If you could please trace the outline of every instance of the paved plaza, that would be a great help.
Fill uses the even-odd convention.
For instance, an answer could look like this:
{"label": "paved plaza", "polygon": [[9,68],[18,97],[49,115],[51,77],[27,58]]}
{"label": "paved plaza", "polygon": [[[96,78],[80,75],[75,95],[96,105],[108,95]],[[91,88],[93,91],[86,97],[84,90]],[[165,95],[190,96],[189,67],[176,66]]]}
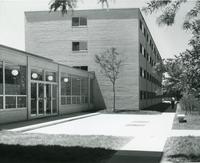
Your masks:
{"label": "paved plaza", "polygon": [[70,118],[63,119],[50,122],[13,129],[10,131],[25,131],[25,133],[33,133],[52,134],[56,134],[79,135],[90,135],[125,136],[134,138],[130,142],[120,149],[123,150],[148,151],[156,151],[158,152],[163,150],[165,142],[171,130],[173,120],[175,113],[166,113],[150,115],[121,114],[110,114],[94,113],[92,114]]}

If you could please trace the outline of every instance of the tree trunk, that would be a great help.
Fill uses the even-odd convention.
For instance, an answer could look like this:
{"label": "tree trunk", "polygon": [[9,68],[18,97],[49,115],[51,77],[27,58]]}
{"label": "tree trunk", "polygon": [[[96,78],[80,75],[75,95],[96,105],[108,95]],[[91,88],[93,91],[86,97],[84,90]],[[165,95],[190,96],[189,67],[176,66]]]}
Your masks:
{"label": "tree trunk", "polygon": [[113,83],[113,112],[115,112],[115,83]]}

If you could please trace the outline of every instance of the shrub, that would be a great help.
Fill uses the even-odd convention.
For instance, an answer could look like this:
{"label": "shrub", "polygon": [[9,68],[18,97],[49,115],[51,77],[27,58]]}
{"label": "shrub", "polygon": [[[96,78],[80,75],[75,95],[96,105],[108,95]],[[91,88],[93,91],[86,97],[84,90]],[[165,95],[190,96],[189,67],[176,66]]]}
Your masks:
{"label": "shrub", "polygon": [[193,111],[194,112],[198,111],[200,114],[200,103],[198,98],[197,98],[192,94],[185,94],[187,93],[183,94],[183,95],[180,101],[181,109],[181,110],[185,111],[186,115],[187,114],[189,113],[190,115]]}

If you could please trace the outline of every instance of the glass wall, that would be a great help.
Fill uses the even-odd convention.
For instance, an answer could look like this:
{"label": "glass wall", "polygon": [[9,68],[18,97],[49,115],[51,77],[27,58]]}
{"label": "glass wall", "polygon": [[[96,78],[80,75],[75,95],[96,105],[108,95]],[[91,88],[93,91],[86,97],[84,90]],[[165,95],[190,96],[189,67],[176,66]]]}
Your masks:
{"label": "glass wall", "polygon": [[93,89],[94,79],[90,79],[90,102],[92,105],[94,101],[93,97],[94,98],[93,92],[94,90]]}
{"label": "glass wall", "polygon": [[9,63],[5,63],[5,107],[6,109],[13,108],[21,108],[26,107],[26,66],[16,65]]}
{"label": "glass wall", "polygon": [[0,109],[3,109],[3,65],[1,61],[0,64]]}
{"label": "glass wall", "polygon": [[83,104],[88,103],[88,78],[82,78],[81,81],[81,103]]}
{"label": "glass wall", "polygon": [[88,103],[88,78],[85,78],[78,76],[65,75],[64,73],[62,74],[61,75],[61,105],[76,104],[84,104]]}

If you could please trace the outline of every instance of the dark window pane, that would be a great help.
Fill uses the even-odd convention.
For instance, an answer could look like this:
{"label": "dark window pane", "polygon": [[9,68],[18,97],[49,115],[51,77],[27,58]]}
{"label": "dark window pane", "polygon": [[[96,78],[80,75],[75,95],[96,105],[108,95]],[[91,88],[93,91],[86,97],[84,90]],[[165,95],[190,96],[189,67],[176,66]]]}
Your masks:
{"label": "dark window pane", "polygon": [[142,55],[142,44],[140,44],[140,52]]}
{"label": "dark window pane", "polygon": [[72,104],[76,104],[77,102],[76,97],[72,97]]}
{"label": "dark window pane", "polygon": [[79,17],[73,17],[72,20],[72,26],[79,26]]}
{"label": "dark window pane", "polygon": [[72,42],[72,50],[75,51],[79,51],[80,50],[80,46],[79,48],[80,44],[79,42]]}
{"label": "dark window pane", "polygon": [[82,80],[81,78],[81,95],[88,96],[88,79],[87,78],[83,78]]}
{"label": "dark window pane", "polygon": [[16,108],[16,97],[14,96],[7,96],[6,99],[6,108],[9,108],[7,109],[12,108]]}
{"label": "dark window pane", "polygon": [[80,95],[80,79],[78,78],[72,78],[72,95]]}
{"label": "dark window pane", "polygon": [[26,97],[17,97],[17,108],[27,107],[26,106]]}
{"label": "dark window pane", "polygon": [[[93,103],[94,102],[93,95],[93,88],[94,80],[92,79],[90,79],[90,103]],[[88,101],[88,100],[87,99],[87,101]]]}
{"label": "dark window pane", "polygon": [[69,77],[62,77],[61,80],[61,95],[71,95],[71,78]]}
{"label": "dark window pane", "polygon": [[0,96],[0,109],[3,109],[3,96]]}
{"label": "dark window pane", "polygon": [[61,97],[61,105],[65,105],[66,103],[66,97]]}
{"label": "dark window pane", "polygon": [[140,21],[140,28],[142,31],[142,27],[143,25],[141,19]]}
{"label": "dark window pane", "polygon": [[141,92],[140,90],[140,98],[142,101],[143,94],[142,90]]}
{"label": "dark window pane", "polygon": [[77,104],[80,104],[80,97],[77,97]]}
{"label": "dark window pane", "polygon": [[8,95],[26,95],[26,67],[24,66],[17,66],[9,64],[6,64],[5,69],[5,93]]}
{"label": "dark window pane", "polygon": [[80,25],[82,26],[86,26],[87,24],[87,18],[84,17],[80,17]]}
{"label": "dark window pane", "polygon": [[71,97],[67,97],[67,104],[71,104]]}
{"label": "dark window pane", "polygon": [[3,66],[1,61],[0,63],[0,95],[4,94],[3,93]]}
{"label": "dark window pane", "polygon": [[140,66],[140,75],[142,78],[142,68]]}

